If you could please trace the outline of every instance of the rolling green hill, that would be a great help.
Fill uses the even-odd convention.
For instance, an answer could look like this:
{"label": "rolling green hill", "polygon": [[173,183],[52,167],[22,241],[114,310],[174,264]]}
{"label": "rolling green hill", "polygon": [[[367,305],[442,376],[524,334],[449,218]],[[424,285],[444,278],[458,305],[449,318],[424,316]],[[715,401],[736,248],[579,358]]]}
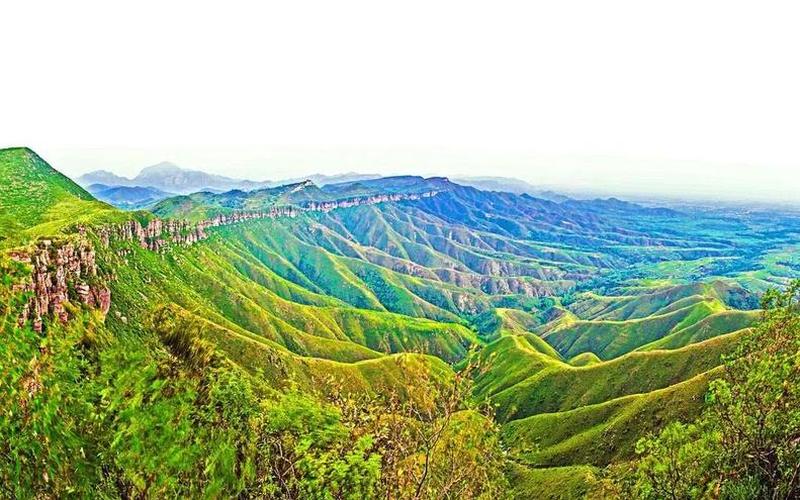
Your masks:
{"label": "rolling green hill", "polygon": [[585,352],[592,352],[602,359],[610,359],[680,331],[712,315],[723,314],[726,310],[723,304],[711,298],[704,300],[671,312],[631,320],[617,321],[606,320],[596,321],[586,321],[580,320],[548,332],[543,336],[562,356],[569,358]]}
{"label": "rolling green hill", "polygon": [[[606,401],[631,394],[646,393],[673,385],[713,369],[721,364],[721,356],[732,352],[737,334],[732,334],[715,338],[701,343],[670,351],[633,352],[612,360],[580,366],[574,366],[564,363],[552,363],[540,367],[526,362],[524,375],[516,374],[513,378],[502,369],[487,369],[488,376],[501,379],[493,384],[494,391],[484,389],[479,395],[490,398],[497,406],[497,418],[502,422],[522,418],[541,413],[550,413],[569,410]],[[478,384],[477,388],[482,389],[486,384]]]}
{"label": "rolling green hill", "polygon": [[9,246],[13,243],[24,241],[25,237],[56,234],[66,227],[81,223],[101,221],[111,221],[117,219],[116,210],[106,204],[96,201],[91,195],[68,178],[51,167],[29,148],[0,149],[0,210],[0,246]]}
{"label": "rolling green hill", "polygon": [[[24,471],[24,485],[42,496],[80,495],[101,490],[105,496],[237,496],[255,482],[257,441],[276,436],[274,407],[294,400],[297,423],[314,416],[305,433],[319,432],[320,446],[332,446],[330,424],[343,422],[348,445],[368,435],[373,450],[386,450],[385,422],[404,426],[404,437],[432,428],[448,438],[432,452],[440,461],[457,456],[506,474],[512,497],[564,498],[584,494],[601,467],[632,458],[635,441],[673,420],[690,418],[700,411],[708,382],[719,375],[721,359],[760,318],[757,293],[766,278],[780,283],[800,273],[787,253],[799,245],[800,221],[789,215],[682,212],[608,200],[556,202],[461,186],[446,179],[404,176],[322,186],[305,183],[247,192],[203,193],[167,198],[147,212],[125,212],[98,201],[26,148],[0,150],[0,316],[5,343],[0,346],[1,457],[19,457],[0,465],[0,480],[14,487],[10,471]],[[388,478],[398,468],[421,465],[419,441],[400,460],[374,465]],[[438,412],[458,383],[467,388],[440,429]],[[316,458],[350,457],[329,470],[366,457],[324,447]],[[361,405],[383,413],[379,419],[361,415]],[[490,403],[494,421],[473,412]],[[492,459],[472,455],[489,449]],[[72,469],[75,455],[87,457]]]}
{"label": "rolling green hill", "polygon": [[539,468],[570,466],[581,464],[604,466],[615,461],[628,460],[634,457],[634,444],[638,439],[658,429],[666,422],[689,419],[699,414],[710,379],[719,375],[719,369],[701,374],[678,384],[650,392],[626,396],[561,412],[536,414],[526,418],[512,421],[503,426],[503,436],[511,448],[510,452],[527,465]]}

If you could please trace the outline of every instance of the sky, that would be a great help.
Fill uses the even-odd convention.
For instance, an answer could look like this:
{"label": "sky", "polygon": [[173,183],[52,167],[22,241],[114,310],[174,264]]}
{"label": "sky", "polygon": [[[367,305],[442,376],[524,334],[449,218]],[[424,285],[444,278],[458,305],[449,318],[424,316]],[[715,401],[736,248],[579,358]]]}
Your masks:
{"label": "sky", "polygon": [[640,194],[691,198],[794,201],[800,189],[800,67],[797,63],[799,5],[795,2],[670,1],[540,2],[341,1],[337,2],[83,2],[6,2],[0,9],[0,146],[31,146],[55,167],[72,176],[100,168],[132,177],[142,167],[164,161],[226,175],[261,180],[350,171],[384,174],[510,176],[549,187],[623,195]]}

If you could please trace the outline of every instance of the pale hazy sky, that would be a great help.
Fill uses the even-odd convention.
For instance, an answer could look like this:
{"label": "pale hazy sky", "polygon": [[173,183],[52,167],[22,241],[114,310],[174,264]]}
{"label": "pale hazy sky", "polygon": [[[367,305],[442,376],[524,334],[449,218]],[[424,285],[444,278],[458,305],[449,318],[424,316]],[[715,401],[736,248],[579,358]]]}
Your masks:
{"label": "pale hazy sky", "polygon": [[361,2],[149,2],[6,2],[0,9],[0,146],[29,145],[70,176],[102,167],[126,175],[163,160],[232,176],[266,179],[345,171],[516,176],[536,184],[585,188],[624,195],[635,192],[732,198],[800,199],[800,66],[798,62],[800,5],[796,2],[673,1],[589,2],[383,2],[374,0]]}

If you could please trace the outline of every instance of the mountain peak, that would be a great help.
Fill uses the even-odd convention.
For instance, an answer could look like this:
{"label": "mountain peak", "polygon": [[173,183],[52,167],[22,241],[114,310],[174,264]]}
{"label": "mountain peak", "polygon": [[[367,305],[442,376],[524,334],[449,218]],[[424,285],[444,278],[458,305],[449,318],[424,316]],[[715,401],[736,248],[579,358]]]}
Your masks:
{"label": "mountain peak", "polygon": [[162,162],[146,167],[142,169],[137,177],[140,177],[148,175],[157,175],[171,173],[176,172],[183,171],[186,170],[173,163],[168,161],[162,161]]}
{"label": "mountain peak", "polygon": [[[35,226],[41,222],[46,213],[59,203],[67,201],[77,206],[85,202],[90,202],[82,207],[88,211],[98,207],[90,203],[96,200],[90,194],[67,177],[54,169],[34,151],[25,147],[0,149],[0,241],[10,233]],[[56,227],[62,220],[50,219]]]}
{"label": "mountain peak", "polygon": [[31,148],[24,146],[13,146],[15,147],[0,148],[0,153],[11,155],[17,154],[21,154],[36,155],[36,154]]}
{"label": "mountain peak", "polygon": [[286,184],[282,185],[272,188],[268,188],[268,190],[277,193],[283,193],[290,194],[299,192],[307,189],[316,187],[316,185],[313,181],[309,180],[303,180],[303,181]]}

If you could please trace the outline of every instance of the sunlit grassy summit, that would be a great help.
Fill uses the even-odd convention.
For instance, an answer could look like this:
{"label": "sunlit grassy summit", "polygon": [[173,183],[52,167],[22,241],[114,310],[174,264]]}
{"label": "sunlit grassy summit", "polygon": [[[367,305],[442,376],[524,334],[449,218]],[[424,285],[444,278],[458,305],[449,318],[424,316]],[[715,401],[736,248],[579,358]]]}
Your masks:
{"label": "sunlit grassy summit", "polygon": [[112,220],[116,211],[111,206],[97,201],[89,193],[49,165],[45,161],[29,148],[0,149],[0,240],[18,239],[21,234],[33,236],[38,235],[49,235],[59,232],[65,227],[83,222]]}

